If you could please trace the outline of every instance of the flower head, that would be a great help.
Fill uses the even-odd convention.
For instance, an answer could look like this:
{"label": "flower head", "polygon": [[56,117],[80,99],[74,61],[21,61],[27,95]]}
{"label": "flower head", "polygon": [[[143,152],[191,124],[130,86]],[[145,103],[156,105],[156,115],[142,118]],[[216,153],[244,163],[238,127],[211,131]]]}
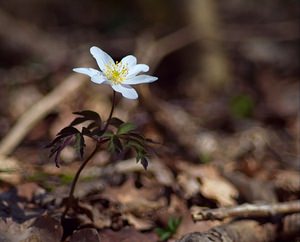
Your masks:
{"label": "flower head", "polygon": [[73,71],[87,75],[91,77],[91,81],[98,84],[108,84],[117,92],[121,93],[125,98],[132,99],[136,99],[138,96],[137,92],[130,85],[145,83],[150,83],[155,81],[159,78],[153,76],[147,75],[137,75],[140,73],[149,71],[149,66],[144,64],[137,64],[137,60],[135,56],[129,55],[123,58],[120,62],[116,62],[104,51],[97,47],[94,46],[90,48],[90,52],[95,59],[100,69],[101,70],[97,70],[92,68],[74,68]]}

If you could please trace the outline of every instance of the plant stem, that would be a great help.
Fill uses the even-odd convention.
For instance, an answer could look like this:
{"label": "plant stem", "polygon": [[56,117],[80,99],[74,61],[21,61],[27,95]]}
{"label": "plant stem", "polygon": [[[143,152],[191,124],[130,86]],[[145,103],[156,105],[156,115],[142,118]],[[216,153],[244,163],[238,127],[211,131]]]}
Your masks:
{"label": "plant stem", "polygon": [[[93,151],[92,152],[81,165],[77,171],[71,185],[71,188],[69,194],[68,199],[64,212],[63,212],[61,217],[61,221],[63,221],[72,204],[74,197],[74,193],[76,185],[78,181],[80,175],[82,171],[87,164],[96,153],[100,147],[100,145],[106,141],[107,140],[99,140],[101,141],[97,141],[96,145]],[[114,90],[113,92],[113,97],[111,110],[107,121],[105,126],[103,130],[106,131],[111,120],[115,105],[115,98],[116,94]]]}
{"label": "plant stem", "polygon": [[112,117],[113,111],[114,111],[115,103],[116,92],[114,90],[113,92],[112,105],[110,113],[105,126],[104,129],[104,133],[107,129],[109,124]]}
{"label": "plant stem", "polygon": [[95,147],[93,151],[88,157],[81,165],[79,169],[78,169],[72,182],[71,188],[69,194],[67,204],[65,209],[61,217],[61,220],[63,220],[69,209],[74,198],[74,193],[77,182],[81,173],[81,172],[87,164],[95,154],[99,148],[100,147],[100,143],[97,142]]}

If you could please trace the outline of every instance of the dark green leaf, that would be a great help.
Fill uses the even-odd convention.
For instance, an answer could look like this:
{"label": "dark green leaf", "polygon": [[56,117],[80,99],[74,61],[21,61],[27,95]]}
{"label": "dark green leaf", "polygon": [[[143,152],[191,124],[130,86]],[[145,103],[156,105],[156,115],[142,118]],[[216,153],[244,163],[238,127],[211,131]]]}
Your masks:
{"label": "dark green leaf", "polygon": [[65,138],[72,135],[79,133],[79,132],[76,128],[69,126],[64,128],[57,134],[57,137],[51,142],[45,146],[45,148],[49,148],[53,146],[55,144],[59,142]]}
{"label": "dark green leaf", "polygon": [[252,114],[255,106],[255,104],[251,96],[245,95],[238,95],[234,97],[233,97],[230,103],[230,108],[231,112],[235,117],[240,118],[246,118],[251,117]]}
{"label": "dark green leaf", "polygon": [[166,241],[168,239],[172,236],[172,233],[168,231],[167,230],[164,234],[163,233],[161,237],[160,235],[160,239],[163,241]]}
{"label": "dark green leaf", "polygon": [[93,122],[91,123],[87,126],[87,129],[92,130],[94,128],[102,128],[100,127],[99,126],[97,123]]}
{"label": "dark green leaf", "polygon": [[95,128],[97,129],[92,130],[91,134],[94,135],[99,136],[103,135],[104,132],[105,131],[99,128]]}
{"label": "dark green leaf", "polygon": [[101,118],[98,113],[97,113],[93,111],[88,110],[85,110],[80,112],[75,112],[73,113],[81,116],[82,116],[86,118],[86,120],[94,120],[97,124],[101,124],[102,120],[101,122]]}
{"label": "dark green leaf", "polygon": [[169,231],[172,231],[170,232],[175,233],[177,229],[181,222],[181,218],[169,218],[168,223],[168,227]]}
{"label": "dark green leaf", "polygon": [[160,238],[160,240],[164,241],[168,239],[172,236],[172,233],[169,231],[161,228],[157,228],[155,231],[156,233]]}
{"label": "dark green leaf", "polygon": [[112,134],[111,136],[110,134],[108,148],[110,152],[115,153],[119,153],[123,150],[123,146],[120,140],[116,135]]}
{"label": "dark green leaf", "polygon": [[91,131],[87,128],[83,127],[82,129],[82,133],[81,131],[82,135],[83,135],[91,137],[92,135]]}
{"label": "dark green leaf", "polygon": [[72,137],[73,136],[69,136],[65,138],[63,138],[53,145],[52,149],[51,149],[49,157],[51,157],[55,154],[54,158],[56,166],[59,167],[59,156],[61,152],[65,147],[71,143]]}
{"label": "dark green leaf", "polygon": [[155,230],[156,234],[160,235],[159,236],[163,235],[166,231],[165,229],[161,228],[156,228]]}
{"label": "dark green leaf", "polygon": [[117,134],[122,135],[122,134],[126,134],[135,129],[135,125],[131,123],[122,123],[124,124],[120,125],[117,131]]}
{"label": "dark green leaf", "polygon": [[123,150],[123,147],[121,142],[119,138],[115,135],[113,136],[112,137],[112,142],[114,143],[115,151],[119,153],[120,152]]}
{"label": "dark green leaf", "polygon": [[105,137],[111,138],[114,134],[114,133],[110,131],[106,131],[105,134],[104,132],[102,136]]}
{"label": "dark green leaf", "polygon": [[75,128],[71,126],[68,126],[64,128],[56,135],[58,136],[62,136],[62,135],[66,136],[78,133],[79,131]]}
{"label": "dark green leaf", "polygon": [[144,157],[141,159],[141,163],[145,170],[147,170],[148,165],[148,161],[146,157]]}
{"label": "dark green leaf", "polygon": [[145,146],[145,138],[142,136],[136,133],[130,132],[127,134],[126,134],[125,138],[129,140],[137,142],[143,146]]}
{"label": "dark green leaf", "polygon": [[84,122],[89,121],[85,118],[83,117],[77,117],[79,118],[75,118],[70,124],[70,126],[74,126]]}
{"label": "dark green leaf", "polygon": [[130,148],[132,148],[136,150],[136,152],[141,152],[145,151],[145,149],[144,144],[140,143],[139,142],[134,140],[131,140],[127,142],[126,145]]}
{"label": "dark green leaf", "polygon": [[111,137],[108,143],[108,150],[112,153],[116,152],[115,151],[115,145],[113,141],[113,138]]}
{"label": "dark green leaf", "polygon": [[110,119],[110,125],[115,126],[113,127],[120,128],[118,127],[124,123],[122,120],[121,120],[115,117],[114,117]]}
{"label": "dark green leaf", "polygon": [[77,151],[80,155],[81,158],[83,158],[83,156],[85,144],[84,136],[80,133],[78,133],[77,135],[76,133],[75,144],[74,146]]}

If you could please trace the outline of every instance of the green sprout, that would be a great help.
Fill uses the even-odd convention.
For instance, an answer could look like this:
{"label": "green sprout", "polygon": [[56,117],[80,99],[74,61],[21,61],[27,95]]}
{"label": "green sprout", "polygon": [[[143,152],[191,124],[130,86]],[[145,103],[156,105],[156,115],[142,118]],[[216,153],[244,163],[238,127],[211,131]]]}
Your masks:
{"label": "green sprout", "polygon": [[255,104],[254,103],[253,98],[248,95],[238,95],[233,97],[230,103],[230,107],[231,113],[235,116],[233,117],[242,118],[248,118],[252,116],[254,109]]}
{"label": "green sprout", "polygon": [[181,218],[177,218],[171,217],[168,219],[168,223],[166,227],[164,228],[156,228],[155,232],[157,233],[160,238],[161,241],[165,241],[172,237],[176,232],[178,228],[181,223],[182,219]]}

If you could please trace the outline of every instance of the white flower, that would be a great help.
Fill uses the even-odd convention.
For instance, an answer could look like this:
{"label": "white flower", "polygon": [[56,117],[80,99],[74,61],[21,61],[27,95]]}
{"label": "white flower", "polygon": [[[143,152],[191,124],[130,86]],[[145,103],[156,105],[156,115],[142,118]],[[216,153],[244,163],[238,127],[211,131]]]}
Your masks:
{"label": "white flower", "polygon": [[104,51],[97,47],[94,46],[90,48],[90,52],[96,60],[100,70],[98,70],[91,68],[74,68],[73,71],[87,75],[91,77],[91,81],[98,84],[108,84],[117,92],[121,93],[125,98],[132,99],[136,99],[138,96],[137,92],[129,85],[154,82],[159,78],[153,76],[147,75],[137,75],[142,72],[146,72],[149,70],[149,66],[144,64],[137,64],[137,60],[135,56],[129,55],[123,58],[120,62],[116,62]]}

